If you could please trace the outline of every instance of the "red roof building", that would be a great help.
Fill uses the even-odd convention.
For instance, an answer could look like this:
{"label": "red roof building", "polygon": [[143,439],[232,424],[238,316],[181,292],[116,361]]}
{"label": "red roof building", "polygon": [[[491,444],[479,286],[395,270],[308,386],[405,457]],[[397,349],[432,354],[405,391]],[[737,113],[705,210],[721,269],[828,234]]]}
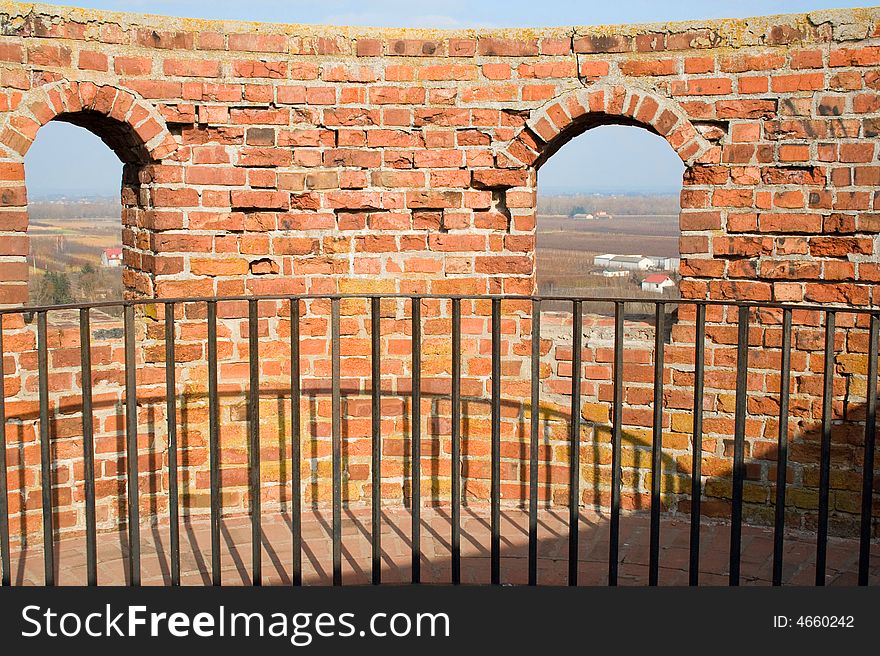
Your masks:
{"label": "red roof building", "polygon": [[116,247],[114,248],[108,248],[103,250],[101,258],[102,265],[106,267],[117,267],[122,265],[122,247]]}
{"label": "red roof building", "polygon": [[647,276],[641,283],[641,289],[644,291],[662,293],[666,288],[675,286],[674,281],[667,275],[658,273]]}
{"label": "red roof building", "polygon": [[645,278],[643,282],[652,283],[662,283],[666,281],[671,280],[668,275],[662,274],[651,274]]}

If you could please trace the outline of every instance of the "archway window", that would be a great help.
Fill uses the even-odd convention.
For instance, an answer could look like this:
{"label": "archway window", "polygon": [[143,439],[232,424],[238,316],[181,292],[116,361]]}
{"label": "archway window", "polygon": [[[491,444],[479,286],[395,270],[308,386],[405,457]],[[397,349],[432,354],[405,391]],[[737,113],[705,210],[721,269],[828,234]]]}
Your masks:
{"label": "archway window", "polygon": [[544,162],[538,173],[538,206],[536,260],[538,294],[573,296],[618,296],[656,298],[678,298],[680,194],[684,164],[665,139],[638,126],[605,125],[592,128],[570,140]]}
{"label": "archway window", "polygon": [[[147,250],[152,229],[148,212],[152,205],[153,167],[174,154],[178,146],[157,110],[127,91],[106,85],[62,81],[33,90],[20,104],[20,112],[9,117],[6,128],[0,134],[0,140],[12,155],[10,166],[25,178],[25,184],[7,190],[5,200],[8,211],[18,213],[18,233],[29,227],[25,188],[34,169],[34,155],[28,155],[36,139],[43,139],[64,123],[83,128],[104,143],[122,164],[121,184],[118,173],[106,176],[100,185],[118,185],[122,212],[118,213],[122,246],[122,288],[126,296],[141,296],[154,294],[153,267],[155,262]],[[16,251],[7,259],[16,265],[16,273],[8,286],[11,303],[27,302],[25,285],[28,275],[27,243],[32,233],[28,230],[28,239],[18,238]],[[90,169],[81,149],[74,156],[82,171]],[[53,146],[48,154],[58,157],[58,146]],[[118,259],[119,252],[107,253],[107,259]],[[31,195],[41,195],[32,188]]]}

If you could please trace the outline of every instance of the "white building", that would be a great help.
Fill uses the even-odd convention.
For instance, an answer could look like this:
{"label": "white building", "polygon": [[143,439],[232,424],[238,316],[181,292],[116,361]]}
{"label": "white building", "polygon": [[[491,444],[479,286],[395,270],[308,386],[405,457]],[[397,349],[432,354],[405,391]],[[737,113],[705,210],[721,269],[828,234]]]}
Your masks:
{"label": "white building", "polygon": [[680,264],[680,258],[676,257],[654,256],[647,256],[652,262],[652,267],[653,269],[669,271],[678,271]]}
{"label": "white building", "polygon": [[595,256],[593,262],[594,266],[599,267],[608,268],[611,260],[616,256],[613,254],[605,254],[603,255]]}
{"label": "white building", "polygon": [[118,248],[107,248],[103,250],[101,257],[101,262],[104,267],[119,267],[122,263],[122,248],[116,247]]}
{"label": "white building", "polygon": [[642,291],[658,293],[662,293],[667,288],[674,287],[675,283],[670,277],[664,274],[653,274],[648,276],[642,281],[641,286]]}
{"label": "white building", "polygon": [[594,266],[606,269],[641,270],[646,270],[652,267],[653,263],[650,258],[639,255],[629,255],[605,254],[595,257],[593,262]]}

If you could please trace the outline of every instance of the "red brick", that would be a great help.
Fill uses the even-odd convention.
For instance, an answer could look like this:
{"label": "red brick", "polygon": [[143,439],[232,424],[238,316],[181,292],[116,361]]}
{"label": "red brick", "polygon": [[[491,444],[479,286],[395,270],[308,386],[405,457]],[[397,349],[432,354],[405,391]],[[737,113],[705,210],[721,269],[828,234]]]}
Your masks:
{"label": "red brick", "polygon": [[383,52],[383,42],[378,39],[358,39],[356,48],[357,56],[370,57],[381,56]]}
{"label": "red brick", "polygon": [[537,40],[531,39],[516,39],[490,38],[484,37],[480,39],[478,44],[479,54],[485,56],[512,56],[516,57],[529,56],[533,56],[538,54],[538,47]]}
{"label": "red brick", "polygon": [[229,34],[228,39],[229,50],[235,50],[253,52],[286,52],[288,47],[287,36],[278,34],[274,35],[270,34],[244,33],[240,34]]}
{"label": "red brick", "polygon": [[747,118],[751,119],[756,118],[771,117],[776,114],[776,101],[772,100],[723,100],[715,103],[718,118],[728,119],[731,118]]}
{"label": "red brick", "polygon": [[762,232],[803,233],[818,233],[822,231],[822,216],[818,214],[788,213],[760,213],[758,219],[759,227]]}
{"label": "red brick", "polygon": [[261,191],[241,191],[233,190],[231,193],[231,200],[233,207],[248,209],[288,209],[290,204],[290,198],[289,194],[283,192]]}
{"label": "red brick", "polygon": [[503,63],[486,63],[481,66],[481,71],[486,78],[493,80],[499,80],[510,79],[511,75],[511,68],[509,64]]}
{"label": "red brick", "polygon": [[208,258],[192,258],[190,262],[190,272],[195,275],[216,276],[241,276],[248,272],[248,262],[243,258],[221,258],[212,257]]}
{"label": "red brick", "polygon": [[730,79],[726,78],[701,78],[688,80],[686,83],[673,83],[673,95],[697,96],[710,95],[723,95],[730,94],[732,90],[732,83]]}
{"label": "red brick", "polygon": [[416,39],[394,39],[387,42],[386,55],[417,56],[430,56],[442,54],[442,48],[441,43],[437,41]]}
{"label": "red brick", "polygon": [[601,53],[626,52],[632,49],[633,42],[632,37],[623,35],[587,35],[589,36],[576,37],[573,42],[573,50],[577,53]]}
{"label": "red brick", "polygon": [[824,89],[824,74],[810,74],[776,75],[772,77],[772,82],[771,87],[773,91],[782,93],[789,92],[819,90]]}
{"label": "red brick", "polygon": [[196,185],[220,185],[243,186],[246,182],[246,170],[232,167],[218,167],[198,166],[187,169],[186,174],[186,183]]}
{"label": "red brick", "polygon": [[71,52],[69,48],[65,46],[48,43],[37,45],[29,46],[27,50],[27,59],[29,64],[36,66],[61,67],[69,67],[71,64]]}
{"label": "red brick", "polygon": [[288,73],[288,66],[287,62],[279,61],[266,61],[244,60],[244,61],[232,61],[232,73],[234,77],[285,79]]}
{"label": "red brick", "polygon": [[880,64],[880,47],[874,46],[868,46],[870,47],[834,49],[829,53],[829,65],[833,67],[848,66],[875,66]]}
{"label": "red brick", "polygon": [[744,76],[738,78],[737,82],[739,92],[745,94],[758,94],[768,92],[770,83],[768,76]]}
{"label": "red brick", "polygon": [[24,49],[21,45],[14,43],[8,43],[0,43],[0,60],[9,62],[22,63],[24,60]]}
{"label": "red brick", "polygon": [[635,60],[623,62],[619,65],[622,73],[629,76],[657,76],[672,75],[677,72],[677,60],[665,59],[663,60]]}
{"label": "red brick", "polygon": [[108,58],[106,54],[92,51],[81,51],[79,55],[78,65],[80,69],[100,71],[108,71]]}
{"label": "red brick", "polygon": [[136,30],[135,37],[136,43],[143,46],[161,49],[176,49],[189,50],[193,48],[194,42],[194,34],[190,32],[184,32],[162,31],[154,29],[144,28],[140,28]]}

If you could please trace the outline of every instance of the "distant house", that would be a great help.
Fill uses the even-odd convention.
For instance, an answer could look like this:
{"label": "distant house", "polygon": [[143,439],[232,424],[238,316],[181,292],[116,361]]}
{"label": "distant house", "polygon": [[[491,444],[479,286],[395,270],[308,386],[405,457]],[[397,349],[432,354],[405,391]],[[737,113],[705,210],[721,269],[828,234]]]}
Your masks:
{"label": "distant house", "polygon": [[672,271],[678,271],[680,264],[680,258],[675,257],[655,256],[647,256],[652,262],[651,268],[659,270]]}
{"label": "distant house", "polygon": [[592,220],[596,217],[591,213],[577,213],[572,216],[573,219],[578,220]]}
{"label": "distant house", "polygon": [[115,248],[107,248],[103,250],[101,257],[102,266],[107,267],[119,267],[122,263],[122,248],[117,247]]}
{"label": "distant house", "polygon": [[674,281],[667,275],[663,274],[653,274],[648,276],[642,281],[641,286],[642,291],[650,292],[661,293],[667,288],[675,285]]}
{"label": "distant house", "polygon": [[624,277],[628,276],[629,274],[628,270],[618,269],[607,269],[602,272],[602,276],[607,278]]}
{"label": "distant house", "polygon": [[593,262],[594,266],[606,269],[639,270],[646,270],[652,267],[653,263],[650,258],[639,255],[631,255],[603,254],[595,257]]}

